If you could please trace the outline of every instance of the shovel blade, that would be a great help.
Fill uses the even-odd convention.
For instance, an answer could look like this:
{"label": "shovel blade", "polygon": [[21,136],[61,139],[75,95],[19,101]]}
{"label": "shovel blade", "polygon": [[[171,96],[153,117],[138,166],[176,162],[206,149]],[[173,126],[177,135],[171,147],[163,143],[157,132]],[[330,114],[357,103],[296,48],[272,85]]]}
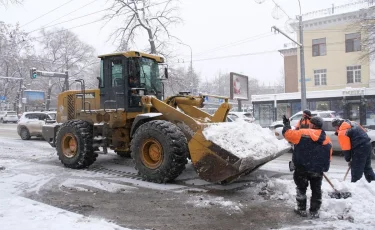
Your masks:
{"label": "shovel blade", "polygon": [[353,195],[349,192],[345,192],[336,191],[332,192],[328,193],[328,194],[331,198],[338,199],[346,199],[352,196]]}

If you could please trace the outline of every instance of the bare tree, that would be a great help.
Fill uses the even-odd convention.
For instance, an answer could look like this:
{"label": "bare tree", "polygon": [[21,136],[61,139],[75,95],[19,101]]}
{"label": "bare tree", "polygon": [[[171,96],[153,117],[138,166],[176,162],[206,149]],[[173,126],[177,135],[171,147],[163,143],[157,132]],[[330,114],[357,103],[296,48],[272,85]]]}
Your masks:
{"label": "bare tree", "polygon": [[0,76],[5,77],[1,79],[0,90],[1,95],[5,96],[8,102],[15,102],[17,98],[17,93],[20,87],[20,81],[15,78],[25,78],[28,72],[28,69],[25,65],[26,60],[28,54],[32,52],[32,45],[30,40],[26,39],[26,33],[20,29],[18,24],[14,25],[6,24],[0,21]]}
{"label": "bare tree", "polygon": [[77,35],[72,32],[68,30],[63,31],[58,29],[53,30],[48,32],[43,30],[41,33],[43,37],[38,41],[42,48],[39,52],[39,60],[44,60],[41,64],[41,68],[47,71],[60,72],[69,71],[69,77],[80,77],[85,74],[86,69],[99,62],[95,56],[95,49],[91,46],[85,43],[79,39]]}
{"label": "bare tree", "polygon": [[[62,30],[57,28],[50,31],[41,30],[41,38],[38,39],[39,47],[36,58],[40,62],[34,63],[37,69],[54,72],[63,72],[68,71],[69,75],[69,78],[78,79],[85,79],[86,87],[95,85],[96,79],[99,73],[99,69],[98,67],[99,61],[96,57],[94,48],[79,39],[77,35],[68,30]],[[46,90],[48,96],[48,91],[51,91],[52,107],[55,102],[55,99],[60,92],[64,89],[64,79],[49,78],[38,78],[37,80],[33,80],[33,89],[41,89]],[[71,88],[81,88],[72,81],[70,82]],[[98,72],[93,76],[95,69]]]}
{"label": "bare tree", "polygon": [[[374,59],[375,57],[375,6],[371,6],[373,7],[368,8],[362,18],[360,18],[360,23],[356,22],[357,27],[359,23],[359,25],[360,25],[363,37],[361,39],[362,50],[364,51],[364,54],[361,59],[366,58]],[[375,2],[371,3],[374,4]]]}
{"label": "bare tree", "polygon": [[109,20],[121,15],[122,25],[112,33],[111,38],[118,42],[122,46],[128,47],[130,43],[134,43],[136,37],[142,33],[140,32],[146,32],[150,47],[149,52],[154,54],[161,50],[166,45],[166,41],[173,37],[169,31],[170,27],[181,22],[181,18],[177,16],[178,8],[177,6],[178,0],[157,1],[145,0],[110,0],[113,2],[108,13],[105,17]]}
{"label": "bare tree", "polygon": [[7,6],[10,4],[20,4],[24,1],[22,0],[0,0],[0,5]]}

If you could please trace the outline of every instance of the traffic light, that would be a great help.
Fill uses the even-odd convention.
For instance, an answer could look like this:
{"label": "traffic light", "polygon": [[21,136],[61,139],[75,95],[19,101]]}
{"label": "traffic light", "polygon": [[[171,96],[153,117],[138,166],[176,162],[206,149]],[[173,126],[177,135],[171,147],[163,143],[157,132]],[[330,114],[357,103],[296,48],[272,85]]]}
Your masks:
{"label": "traffic light", "polygon": [[31,68],[30,71],[30,78],[32,79],[36,79],[37,77],[37,75],[36,68]]}

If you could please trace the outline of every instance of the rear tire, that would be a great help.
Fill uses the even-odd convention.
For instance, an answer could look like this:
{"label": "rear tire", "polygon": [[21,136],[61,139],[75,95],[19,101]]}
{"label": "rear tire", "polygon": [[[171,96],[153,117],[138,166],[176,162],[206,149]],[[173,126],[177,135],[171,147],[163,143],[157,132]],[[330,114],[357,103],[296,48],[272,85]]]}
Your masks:
{"label": "rear tire", "polygon": [[21,127],[20,136],[23,141],[24,140],[30,140],[31,136],[27,128],[23,127],[22,129]]}
{"label": "rear tire", "polygon": [[74,169],[80,169],[89,167],[90,165],[94,163],[98,155],[98,154],[94,152],[93,143],[93,126],[88,122],[81,120],[71,120],[64,123],[60,128],[57,133],[56,138],[56,146],[57,154],[60,160],[64,165],[66,167]]}
{"label": "rear tire", "polygon": [[131,142],[131,155],[134,161],[135,167],[138,171],[138,173],[144,180],[159,183],[164,183],[173,180],[179,176],[185,168],[185,164],[187,163],[187,155],[188,151],[187,140],[185,136],[179,128],[174,124],[170,122],[162,120],[154,120],[141,125],[135,133]]}

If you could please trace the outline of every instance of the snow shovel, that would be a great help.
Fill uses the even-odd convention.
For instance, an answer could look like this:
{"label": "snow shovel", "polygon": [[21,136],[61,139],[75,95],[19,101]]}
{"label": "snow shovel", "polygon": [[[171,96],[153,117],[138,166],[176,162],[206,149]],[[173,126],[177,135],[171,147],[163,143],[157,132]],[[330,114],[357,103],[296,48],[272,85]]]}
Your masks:
{"label": "snow shovel", "polygon": [[323,173],[323,175],[324,177],[331,186],[333,188],[334,192],[329,192],[328,195],[332,198],[339,199],[343,198],[344,199],[351,197],[352,194],[349,192],[341,192],[336,189],[335,188],[331,181],[329,180],[327,176]]}
{"label": "snow shovel", "polygon": [[351,168],[350,166],[349,166],[344,177],[343,181],[345,181],[348,174]]}

